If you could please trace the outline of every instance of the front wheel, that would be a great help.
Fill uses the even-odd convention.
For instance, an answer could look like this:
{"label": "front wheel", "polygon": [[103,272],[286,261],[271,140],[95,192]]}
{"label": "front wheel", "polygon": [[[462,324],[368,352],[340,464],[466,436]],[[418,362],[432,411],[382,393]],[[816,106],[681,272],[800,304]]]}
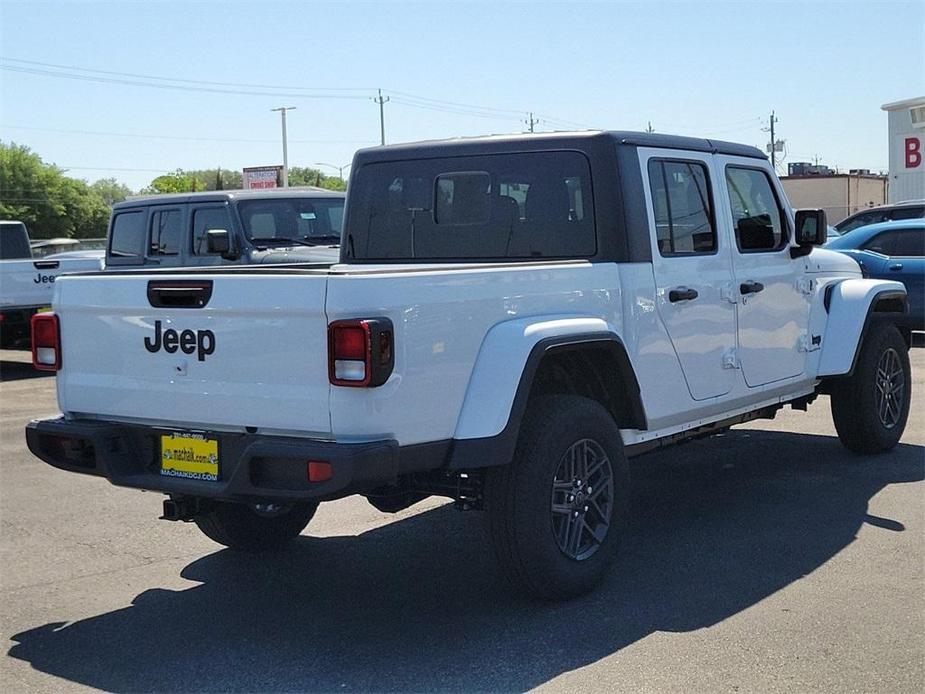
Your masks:
{"label": "front wheel", "polygon": [[592,590],[603,578],[615,559],[627,513],[629,494],[629,473],[617,425],[604,407],[591,399],[571,396],[549,396],[532,403],[522,427],[513,463],[489,470],[485,483],[486,518],[493,548],[504,576],[517,589],[540,599],[568,599]]}
{"label": "front wheel", "polygon": [[195,523],[206,536],[218,543],[233,549],[251,552],[278,549],[299,535],[313,517],[317,508],[318,503],[305,503],[269,512],[259,512],[249,505],[226,502],[212,502],[207,509],[194,517]]}
{"label": "front wheel", "polygon": [[911,372],[907,344],[894,324],[883,321],[871,325],[862,345],[853,374],[834,383],[831,392],[831,406],[834,423],[840,440],[849,450],[858,453],[877,453],[892,450],[902,436],[908,416],[911,399]]}

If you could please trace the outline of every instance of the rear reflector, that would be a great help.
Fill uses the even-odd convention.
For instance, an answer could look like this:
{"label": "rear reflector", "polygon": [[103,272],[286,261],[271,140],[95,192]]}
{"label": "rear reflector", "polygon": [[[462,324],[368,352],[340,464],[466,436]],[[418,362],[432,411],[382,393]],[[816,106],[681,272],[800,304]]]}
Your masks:
{"label": "rear reflector", "polygon": [[318,461],[308,461],[307,474],[309,482],[315,483],[329,481],[333,476],[333,470],[330,462]]}
{"label": "rear reflector", "polygon": [[61,365],[60,334],[58,316],[53,313],[38,313],[31,318],[31,344],[33,365],[37,370],[54,371],[60,370]]}
{"label": "rear reflector", "polygon": [[333,385],[353,387],[376,387],[385,383],[391,374],[394,364],[392,322],[385,318],[335,321],[329,325],[329,380]]}

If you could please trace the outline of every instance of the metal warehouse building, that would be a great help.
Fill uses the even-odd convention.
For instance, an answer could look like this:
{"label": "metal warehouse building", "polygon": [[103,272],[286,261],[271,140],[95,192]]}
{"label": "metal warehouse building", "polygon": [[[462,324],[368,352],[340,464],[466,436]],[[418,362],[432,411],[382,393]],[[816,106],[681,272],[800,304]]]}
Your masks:
{"label": "metal warehouse building", "polygon": [[[790,204],[795,208],[821,208],[825,210],[828,223],[835,224],[857,211],[886,203],[888,186],[887,177],[880,175],[872,174],[867,170],[853,170],[849,173],[841,174],[828,171],[823,173],[793,174],[780,178]],[[797,164],[789,167],[790,172],[799,171]]]}
{"label": "metal warehouse building", "polygon": [[925,199],[925,96],[882,105],[882,109],[888,112],[889,146],[889,202],[897,202],[914,199]]}

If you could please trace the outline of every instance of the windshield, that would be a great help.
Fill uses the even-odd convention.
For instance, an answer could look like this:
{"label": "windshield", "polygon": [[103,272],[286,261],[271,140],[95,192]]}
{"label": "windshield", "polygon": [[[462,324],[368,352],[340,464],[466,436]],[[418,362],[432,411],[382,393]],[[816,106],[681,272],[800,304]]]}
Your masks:
{"label": "windshield", "polygon": [[327,245],[339,243],[345,202],[343,198],[299,198],[245,200],[238,203],[238,210],[246,237],[249,241],[282,244],[288,242]]}

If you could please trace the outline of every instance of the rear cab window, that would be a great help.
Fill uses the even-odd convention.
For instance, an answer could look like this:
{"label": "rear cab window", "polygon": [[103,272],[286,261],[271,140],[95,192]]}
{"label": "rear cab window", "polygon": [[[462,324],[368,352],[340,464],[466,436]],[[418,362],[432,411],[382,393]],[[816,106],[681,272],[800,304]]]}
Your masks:
{"label": "rear cab window", "polygon": [[350,191],[351,213],[344,236],[345,258],[361,261],[398,261],[421,260],[458,261],[592,257],[597,249],[589,160],[577,151],[548,151],[400,160],[367,164],[354,173]]}
{"label": "rear cab window", "polygon": [[20,222],[3,222],[0,226],[0,260],[27,259],[32,258],[32,253],[28,233],[24,224]]}

